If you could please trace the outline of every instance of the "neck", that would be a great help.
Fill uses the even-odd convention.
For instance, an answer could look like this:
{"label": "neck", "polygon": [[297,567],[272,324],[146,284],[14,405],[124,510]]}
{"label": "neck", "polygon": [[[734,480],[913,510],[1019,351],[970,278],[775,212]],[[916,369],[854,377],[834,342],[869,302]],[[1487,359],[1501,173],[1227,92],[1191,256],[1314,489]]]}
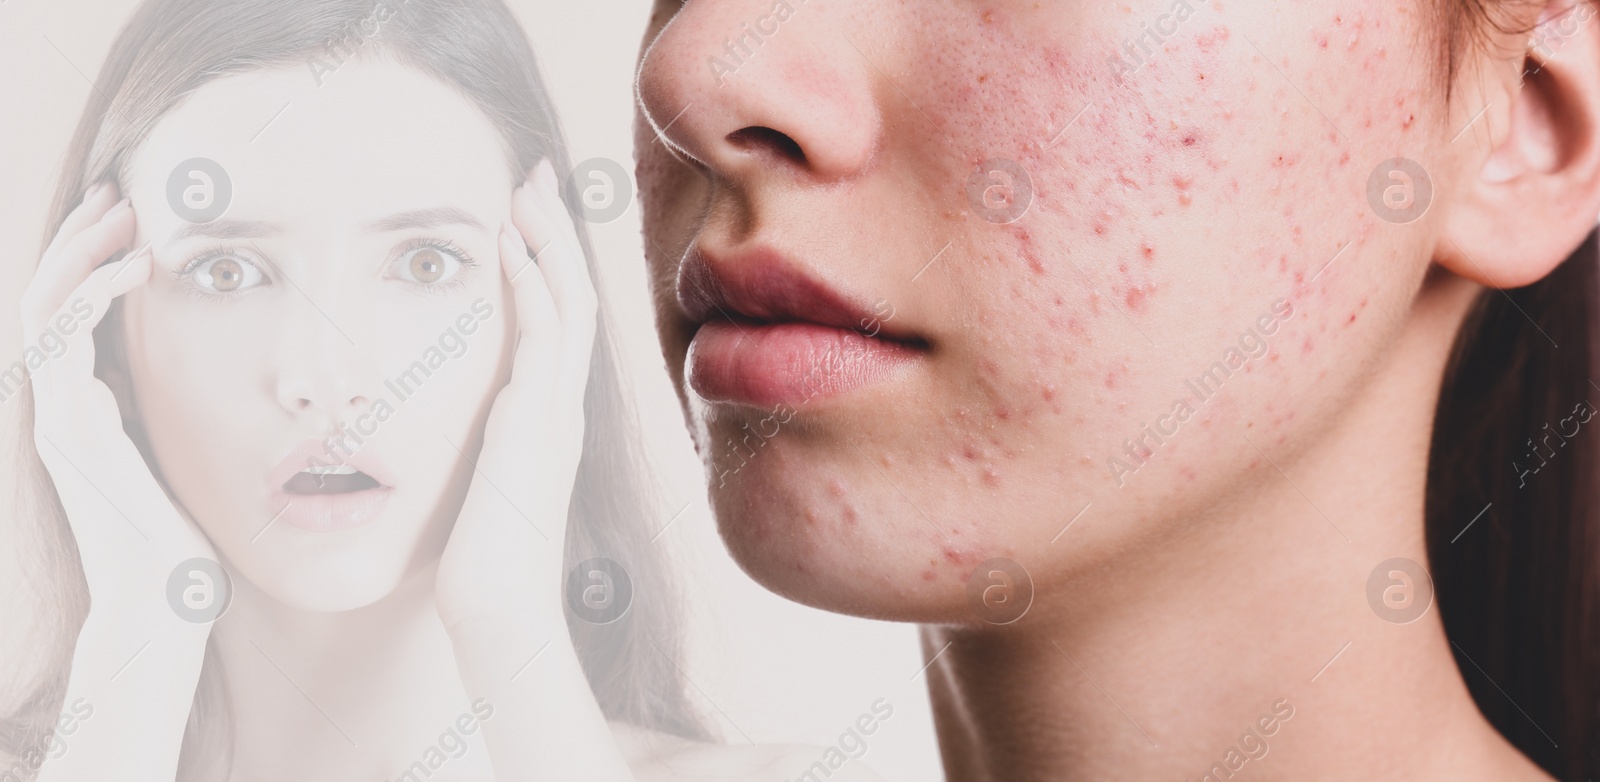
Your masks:
{"label": "neck", "polygon": [[[431,567],[407,578],[394,593],[367,607],[334,614],[288,608],[240,578],[231,607],[214,632],[233,722],[234,768],[250,770],[252,778],[304,777],[305,768],[321,769],[330,778],[394,778],[420,757],[464,713],[472,711],[457,672],[451,644],[432,602],[434,571]],[[481,744],[449,764],[461,770],[487,763]]]}
{"label": "neck", "polygon": [[923,639],[936,722],[950,782],[1105,779],[1228,780],[1239,774],[1255,780],[1524,777],[1536,772],[1482,719],[1456,665],[1435,605],[1409,624],[1384,620],[1369,599],[1368,578],[1381,562],[1398,557],[1425,564],[1424,495],[1433,409],[1453,333],[1477,288],[1454,278],[1429,278],[1385,365],[1377,367],[1312,446],[1257,461],[1236,484],[1243,487],[1202,516],[1174,520],[1162,539],[1106,567],[1040,586],[1025,620],[1006,627],[924,627]]}

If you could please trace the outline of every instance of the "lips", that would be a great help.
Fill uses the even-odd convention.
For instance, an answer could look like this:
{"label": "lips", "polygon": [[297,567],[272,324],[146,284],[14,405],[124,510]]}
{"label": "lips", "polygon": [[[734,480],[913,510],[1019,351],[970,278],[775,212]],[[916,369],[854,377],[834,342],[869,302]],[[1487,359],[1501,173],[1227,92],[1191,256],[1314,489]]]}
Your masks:
{"label": "lips", "polygon": [[[353,453],[343,448],[329,448],[325,441],[306,440],[290,451],[267,476],[268,513],[287,525],[313,532],[330,532],[352,529],[370,522],[380,514],[394,490],[386,468],[375,454],[360,450]],[[355,448],[353,440],[344,444]]]}
{"label": "lips", "polygon": [[707,401],[766,407],[782,404],[796,406],[845,394],[890,377],[898,369],[926,353],[926,342],[901,331],[893,319],[892,303],[884,301],[870,308],[811,276],[774,251],[762,249],[721,257],[698,245],[690,250],[680,269],[678,291],[681,307],[699,325],[688,351],[688,377],[691,388]]}

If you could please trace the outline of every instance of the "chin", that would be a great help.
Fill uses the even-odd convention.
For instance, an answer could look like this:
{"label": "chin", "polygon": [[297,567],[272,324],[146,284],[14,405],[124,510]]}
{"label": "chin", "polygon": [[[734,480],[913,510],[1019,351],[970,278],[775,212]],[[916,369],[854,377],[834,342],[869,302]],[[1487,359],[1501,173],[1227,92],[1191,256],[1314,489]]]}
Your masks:
{"label": "chin", "polygon": [[859,484],[847,503],[841,476],[860,473],[855,467],[830,466],[816,457],[793,450],[775,448],[747,461],[735,474],[723,469],[710,477],[709,496],[721,536],[741,569],[764,588],[795,602],[832,612],[879,620],[936,623],[972,621],[967,601],[966,578],[980,559],[954,550],[947,540],[941,540],[892,487]]}
{"label": "chin", "polygon": [[275,601],[291,609],[308,612],[335,613],[356,610],[378,603],[396,592],[412,572],[403,556],[366,549],[322,553],[294,552],[285,558],[273,557],[271,562],[257,556],[248,564],[235,559],[232,563],[241,577],[248,578],[257,589]]}

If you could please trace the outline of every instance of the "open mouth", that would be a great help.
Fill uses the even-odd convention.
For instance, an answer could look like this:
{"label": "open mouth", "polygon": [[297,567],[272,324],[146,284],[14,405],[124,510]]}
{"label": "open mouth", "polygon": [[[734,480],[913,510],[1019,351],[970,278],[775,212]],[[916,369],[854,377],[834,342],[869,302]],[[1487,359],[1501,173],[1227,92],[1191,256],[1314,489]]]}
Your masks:
{"label": "open mouth", "polygon": [[383,485],[367,474],[347,465],[337,465],[325,467],[310,467],[295,474],[282,486],[285,494],[305,496],[349,494],[379,488]]}

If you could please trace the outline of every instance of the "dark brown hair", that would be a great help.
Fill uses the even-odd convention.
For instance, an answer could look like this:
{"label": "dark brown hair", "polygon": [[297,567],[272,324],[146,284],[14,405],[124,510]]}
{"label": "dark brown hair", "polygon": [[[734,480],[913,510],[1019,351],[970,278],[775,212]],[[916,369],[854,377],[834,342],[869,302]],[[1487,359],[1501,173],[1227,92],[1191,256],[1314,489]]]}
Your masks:
{"label": "dark brown hair", "polygon": [[1600,247],[1593,231],[1578,250],[1545,279],[1520,289],[1482,291],[1462,326],[1443,384],[1432,437],[1426,500],[1427,540],[1439,608],[1461,671],[1483,714],[1521,751],[1563,782],[1583,782],[1600,774],[1600,550],[1600,433],[1595,432],[1600,391],[1591,379],[1600,363]]}

